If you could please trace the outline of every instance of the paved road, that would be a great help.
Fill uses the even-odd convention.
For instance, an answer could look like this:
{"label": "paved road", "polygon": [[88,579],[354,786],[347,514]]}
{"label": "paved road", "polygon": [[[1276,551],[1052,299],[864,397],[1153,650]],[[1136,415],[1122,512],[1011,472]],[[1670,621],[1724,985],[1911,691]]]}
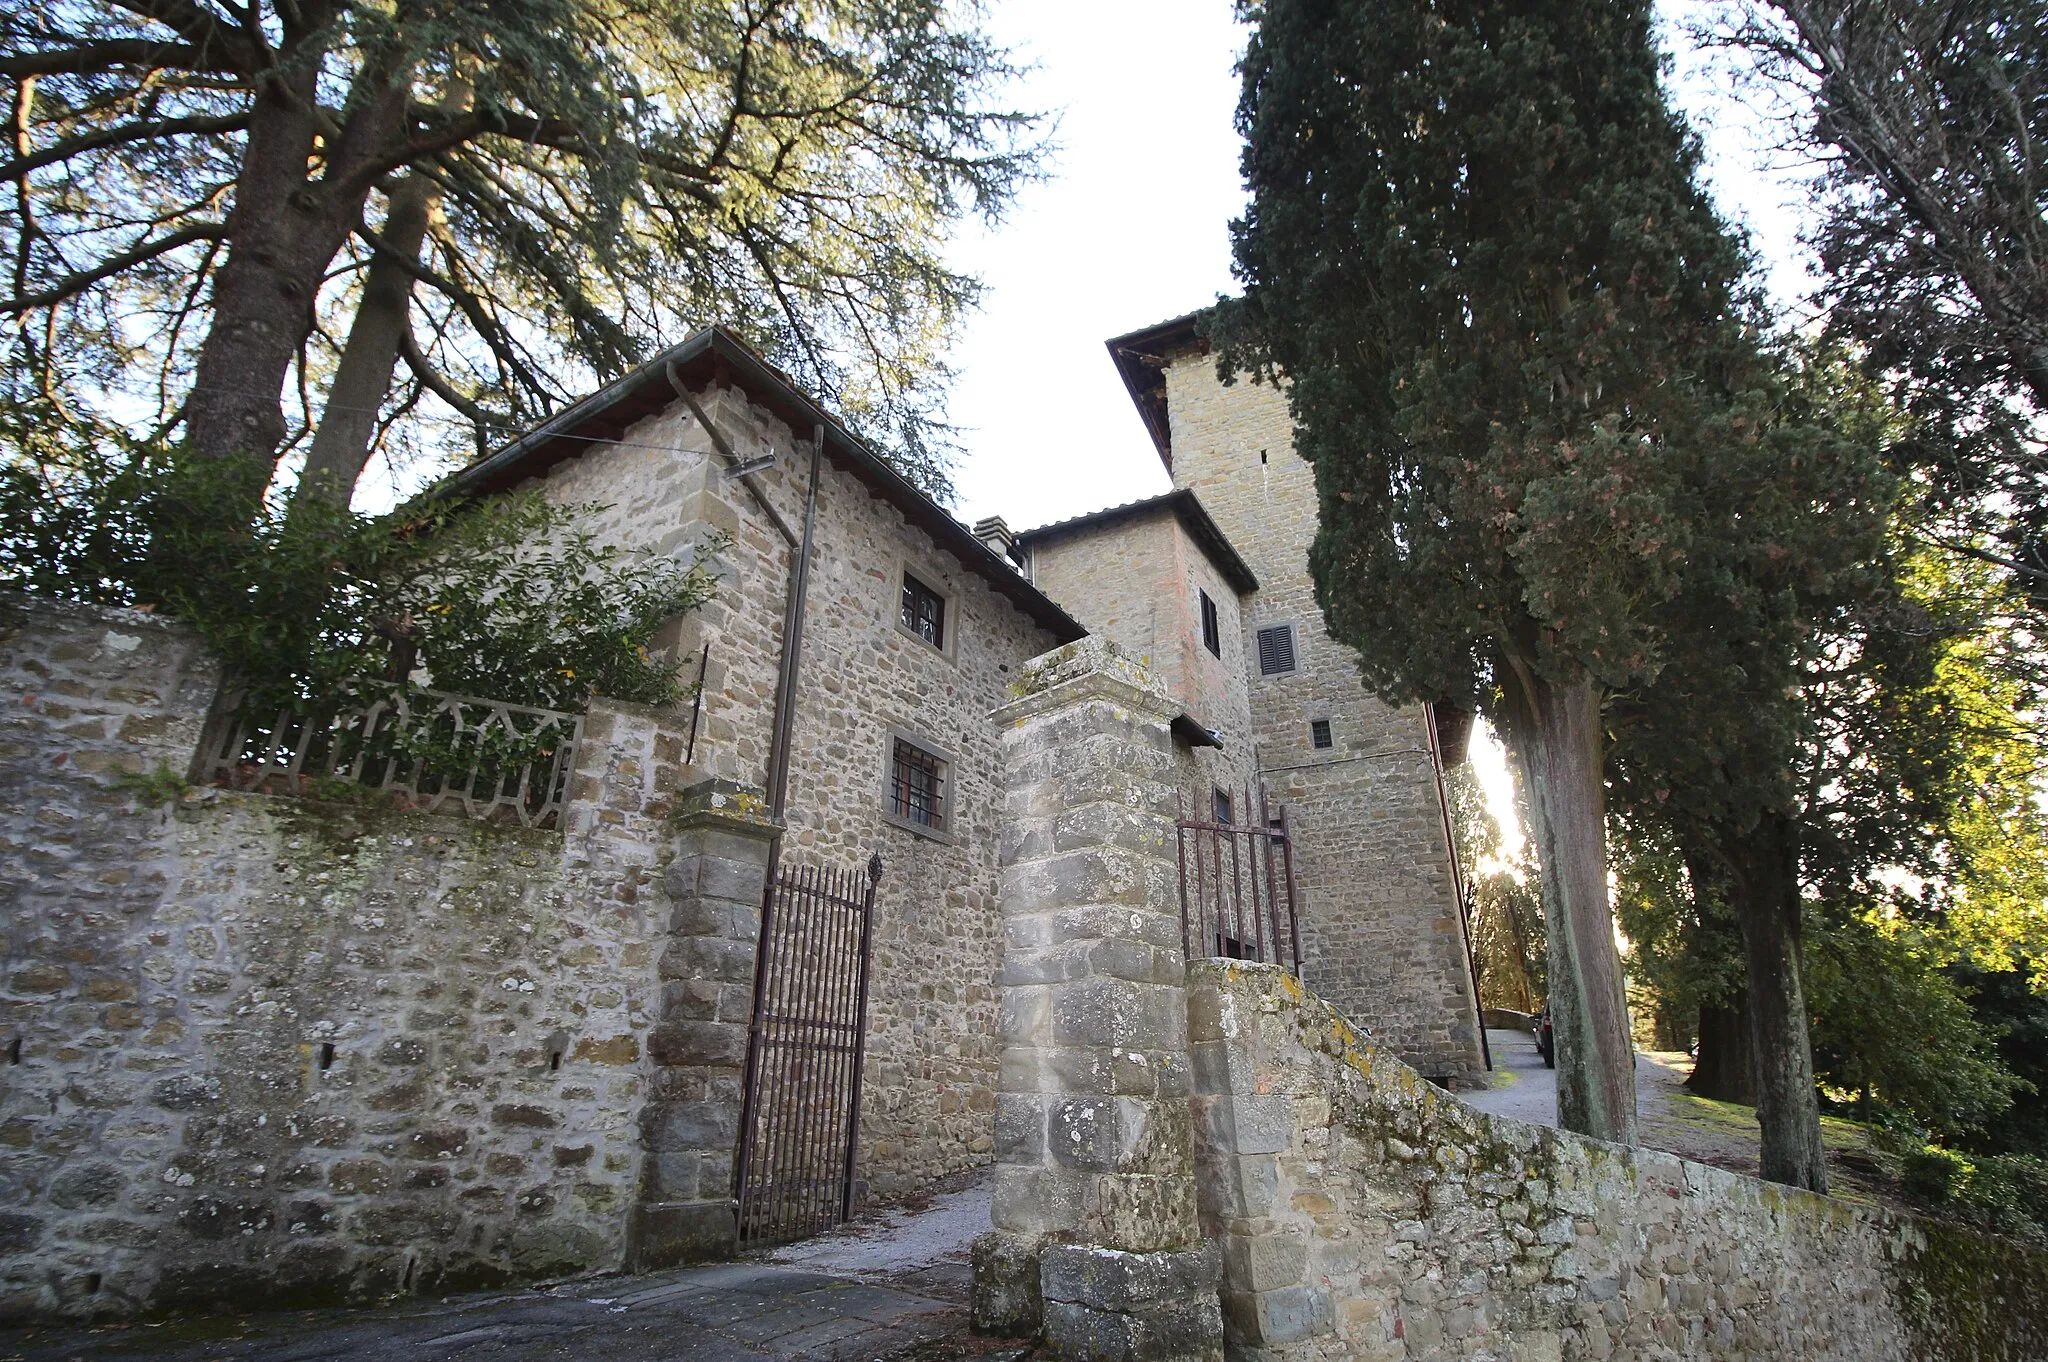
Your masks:
{"label": "paved road", "polygon": [[440,1362],[550,1362],[556,1358],[611,1362],[762,1362],[766,1359],[815,1359],[819,1362],[930,1362],[975,1357],[991,1362],[1024,1356],[1018,1345],[972,1337],[967,1329],[968,1245],[987,1222],[988,1188],[985,1181],[934,1199],[918,1213],[884,1212],[832,1236],[780,1251],[776,1261],[723,1264],[639,1277],[594,1278],[546,1289],[404,1303],[379,1308],[230,1317],[96,1329],[0,1330],[0,1362]]}
{"label": "paved road", "polygon": [[[1461,1100],[1487,1113],[1553,1127],[1557,1124],[1555,1071],[1545,1067],[1530,1032],[1489,1028],[1487,1036],[1493,1059],[1495,1086],[1488,1090],[1458,1093]],[[1672,1071],[1641,1052],[1636,1055],[1639,1122],[1648,1122],[1664,1114],[1665,1095],[1673,1080]]]}

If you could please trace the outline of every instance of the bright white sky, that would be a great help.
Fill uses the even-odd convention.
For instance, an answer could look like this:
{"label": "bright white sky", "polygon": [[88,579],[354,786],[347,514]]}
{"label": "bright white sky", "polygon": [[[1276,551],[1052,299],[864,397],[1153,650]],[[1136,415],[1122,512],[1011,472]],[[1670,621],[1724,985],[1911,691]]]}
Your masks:
{"label": "bright white sky", "polygon": [[[1001,225],[962,233],[954,261],[985,280],[988,296],[952,358],[960,374],[950,407],[965,453],[955,477],[963,521],[998,513],[1019,529],[1165,491],[1170,484],[1104,349],[1104,340],[1193,310],[1232,290],[1227,225],[1242,205],[1232,116],[1239,86],[1233,68],[1245,38],[1226,0],[994,0],[989,27],[1022,60],[1036,67],[1013,104],[1058,113],[1058,152]],[[1729,69],[1682,49],[1673,78],[1677,97],[1708,146],[1712,181],[1724,212],[1751,230],[1779,306],[1796,307],[1808,281],[1797,243],[1797,180],[1767,146],[1768,124],[1732,98]],[[1497,814],[1508,813],[1506,775],[1497,744],[1475,742],[1475,764]],[[1667,47],[1690,47],[1673,21],[1714,11],[1712,0],[1662,0]]]}

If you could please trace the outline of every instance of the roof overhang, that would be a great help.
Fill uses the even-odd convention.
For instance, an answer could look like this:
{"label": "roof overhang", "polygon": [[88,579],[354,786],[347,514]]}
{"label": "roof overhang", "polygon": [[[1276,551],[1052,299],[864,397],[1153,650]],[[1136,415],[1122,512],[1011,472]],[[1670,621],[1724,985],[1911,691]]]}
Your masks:
{"label": "roof overhang", "polygon": [[633,424],[679,400],[669,380],[670,367],[693,390],[714,383],[732,383],[801,437],[817,428],[824,430],[824,455],[896,510],[1062,644],[1084,637],[1087,631],[960,523],[795,386],[791,380],[722,326],[704,328],[601,390],[569,406],[540,425],[448,477],[435,490],[463,497],[487,495],[544,475],[557,464],[595,445],[619,440]]}
{"label": "roof overhang", "polygon": [[1020,546],[1027,547],[1154,514],[1173,514],[1234,590],[1245,595],[1258,590],[1258,580],[1191,489],[1181,488],[1162,495],[1116,506],[1018,533],[1015,539]]}
{"label": "roof overhang", "polygon": [[1222,749],[1224,745],[1219,735],[1201,724],[1185,711],[1170,721],[1169,727],[1173,738],[1191,747],[1204,747]]}
{"label": "roof overhang", "polygon": [[1166,398],[1164,368],[1174,355],[1191,350],[1206,350],[1206,342],[1197,334],[1197,323],[1204,314],[1196,311],[1104,342],[1168,472],[1172,469],[1171,430]]}

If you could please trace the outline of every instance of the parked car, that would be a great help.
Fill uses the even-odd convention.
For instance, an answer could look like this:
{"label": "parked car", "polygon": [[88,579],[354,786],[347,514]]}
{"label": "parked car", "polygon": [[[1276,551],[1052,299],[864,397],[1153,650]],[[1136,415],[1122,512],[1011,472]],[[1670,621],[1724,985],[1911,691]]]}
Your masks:
{"label": "parked car", "polygon": [[1537,1017],[1534,1030],[1537,1047],[1547,1068],[1556,1068],[1555,1043],[1551,1010],[1547,1003]]}

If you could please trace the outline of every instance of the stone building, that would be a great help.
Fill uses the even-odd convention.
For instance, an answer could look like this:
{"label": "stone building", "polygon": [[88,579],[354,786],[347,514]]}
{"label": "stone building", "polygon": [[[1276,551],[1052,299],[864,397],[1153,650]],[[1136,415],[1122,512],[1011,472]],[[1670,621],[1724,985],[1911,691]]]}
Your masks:
{"label": "stone building", "polygon": [[[176,628],[140,615],[20,603],[0,626],[0,890],[9,912],[0,1037],[0,1313],[113,1313],[181,1299],[371,1294],[666,1261],[728,1249],[758,994],[764,878],[776,868],[853,876],[877,855],[858,1128],[850,1157],[859,1196],[884,1202],[998,1157],[997,1093],[1018,1080],[1002,1047],[1003,900],[1033,848],[1007,845],[1002,736],[989,717],[1012,700],[1026,662],[1093,631],[1142,661],[1170,692],[1167,764],[1186,821],[1251,830],[1287,811],[1306,978],[1424,1072],[1446,1078],[1478,1068],[1476,1021],[1430,717],[1369,700],[1345,651],[1322,634],[1305,568],[1315,503],[1308,471],[1290,452],[1285,404],[1267,389],[1220,386],[1185,320],[1111,343],[1176,483],[1170,495],[1014,535],[998,520],[962,527],[728,332],[711,327],[455,476],[453,489],[477,496],[523,487],[589,511],[583,526],[612,543],[665,555],[714,548],[721,590],[662,643],[702,687],[678,712],[592,702],[550,827],[501,828],[441,815],[204,788],[217,770],[201,738],[220,673]],[[117,776],[189,767],[199,787],[158,806]],[[1254,924],[1195,950],[1271,958],[1282,946]]]}

